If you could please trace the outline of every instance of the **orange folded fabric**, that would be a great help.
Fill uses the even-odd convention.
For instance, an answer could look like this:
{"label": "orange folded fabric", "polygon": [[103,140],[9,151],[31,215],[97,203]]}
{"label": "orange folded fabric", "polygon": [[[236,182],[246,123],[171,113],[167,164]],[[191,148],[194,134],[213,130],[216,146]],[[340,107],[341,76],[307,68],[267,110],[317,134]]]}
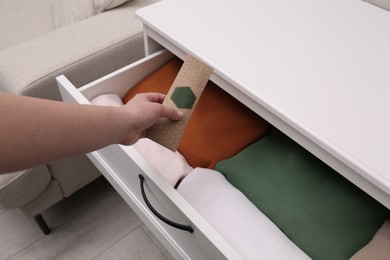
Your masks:
{"label": "orange folded fabric", "polygon": [[[178,150],[187,160],[192,167],[199,167],[213,169],[219,161],[230,158],[263,136],[269,130],[269,123],[235,99],[226,92],[210,81],[209,81],[196,106],[179,145]],[[138,93],[149,92],[158,92],[166,94],[173,82],[182,64],[181,59],[175,58],[140,82],[130,90],[123,99],[124,104]]]}
{"label": "orange folded fabric", "polygon": [[265,134],[269,127],[267,122],[216,85],[209,81],[194,111],[185,131],[178,149],[187,159],[189,163],[192,167],[200,167],[214,169],[216,164],[222,160],[230,158],[257,140]]}
{"label": "orange folded fabric", "polygon": [[123,103],[125,104],[137,94],[139,93],[156,92],[160,93],[167,94],[177,75],[183,63],[183,61],[178,58],[175,58],[170,61],[145,78],[130,89],[122,99]]}

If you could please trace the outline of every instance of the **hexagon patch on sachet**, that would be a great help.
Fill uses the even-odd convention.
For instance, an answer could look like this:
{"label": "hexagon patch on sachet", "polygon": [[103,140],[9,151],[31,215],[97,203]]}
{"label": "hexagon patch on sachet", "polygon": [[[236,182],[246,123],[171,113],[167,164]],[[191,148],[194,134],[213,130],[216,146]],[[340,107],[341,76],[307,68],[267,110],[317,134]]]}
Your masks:
{"label": "hexagon patch on sachet", "polygon": [[171,96],[171,99],[177,107],[177,108],[186,109],[192,109],[193,106],[196,100],[196,96],[192,90],[189,86],[179,86],[174,89],[174,90]]}

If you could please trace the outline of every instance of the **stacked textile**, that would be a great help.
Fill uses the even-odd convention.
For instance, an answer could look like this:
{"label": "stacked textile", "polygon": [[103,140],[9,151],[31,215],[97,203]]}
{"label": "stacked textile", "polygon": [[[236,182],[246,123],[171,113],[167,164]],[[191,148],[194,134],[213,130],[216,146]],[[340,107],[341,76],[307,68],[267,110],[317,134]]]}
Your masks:
{"label": "stacked textile", "polygon": [[309,259],[309,257],[284,235],[282,231],[249,201],[240,191],[235,188],[227,181],[223,175],[216,171],[202,168],[195,168],[181,183],[177,189],[183,196],[204,218],[229,244],[233,246],[244,259],[282,259]]}
{"label": "stacked textile", "polygon": [[124,105],[121,98],[116,94],[103,94],[94,98],[90,101],[92,105],[109,106],[120,107]]}
{"label": "stacked textile", "polygon": [[179,181],[184,177],[190,173],[193,169],[187,162],[186,160],[178,151],[174,152],[159,144],[147,138],[143,138],[133,145],[133,146],[150,164],[153,168],[157,170],[162,176],[171,186],[176,187]]}
{"label": "stacked textile", "polygon": [[[257,140],[265,134],[269,128],[269,123],[219,87],[211,81],[209,81],[200,97],[186,128],[178,148],[178,150],[187,160],[192,167],[214,168],[217,162],[229,158]],[[123,98],[123,102],[126,103],[138,93],[155,92],[166,94],[170,88],[183,63],[179,58],[174,58],[135,85],[127,92]]]}
{"label": "stacked textile", "polygon": [[217,165],[216,169],[225,175],[228,181],[241,191],[296,244],[313,259],[347,259],[369,242],[385,220],[390,218],[390,211],[385,207],[358,188],[282,133],[275,129],[257,142],[230,159],[221,162]]}

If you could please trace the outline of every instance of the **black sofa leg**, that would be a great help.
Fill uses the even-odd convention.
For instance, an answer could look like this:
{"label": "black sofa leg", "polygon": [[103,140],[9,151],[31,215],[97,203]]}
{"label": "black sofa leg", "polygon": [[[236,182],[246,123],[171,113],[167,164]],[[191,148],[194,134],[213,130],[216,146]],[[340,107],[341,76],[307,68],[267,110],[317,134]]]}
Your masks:
{"label": "black sofa leg", "polygon": [[43,218],[41,214],[39,214],[35,216],[34,219],[39,226],[42,231],[45,235],[47,235],[51,233],[51,229],[49,228],[47,224]]}

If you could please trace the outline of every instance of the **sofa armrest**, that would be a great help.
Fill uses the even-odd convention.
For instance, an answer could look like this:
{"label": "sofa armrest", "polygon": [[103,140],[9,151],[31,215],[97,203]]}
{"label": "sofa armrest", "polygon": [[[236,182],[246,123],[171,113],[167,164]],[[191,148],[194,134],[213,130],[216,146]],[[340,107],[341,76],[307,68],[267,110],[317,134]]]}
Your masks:
{"label": "sofa armrest", "polygon": [[0,175],[0,208],[16,208],[24,205],[28,203],[44,191],[49,184],[51,179],[51,176],[46,166],[42,166],[36,168],[27,170],[4,174]]}
{"label": "sofa armrest", "polygon": [[142,24],[135,17],[135,10],[157,1],[153,0],[135,0],[123,6],[100,14],[79,22],[54,31],[48,34],[30,41],[10,48],[0,53],[0,91],[44,98],[60,100],[60,96],[55,80],[56,76],[64,74],[79,86],[141,58],[144,57],[142,29]]}

